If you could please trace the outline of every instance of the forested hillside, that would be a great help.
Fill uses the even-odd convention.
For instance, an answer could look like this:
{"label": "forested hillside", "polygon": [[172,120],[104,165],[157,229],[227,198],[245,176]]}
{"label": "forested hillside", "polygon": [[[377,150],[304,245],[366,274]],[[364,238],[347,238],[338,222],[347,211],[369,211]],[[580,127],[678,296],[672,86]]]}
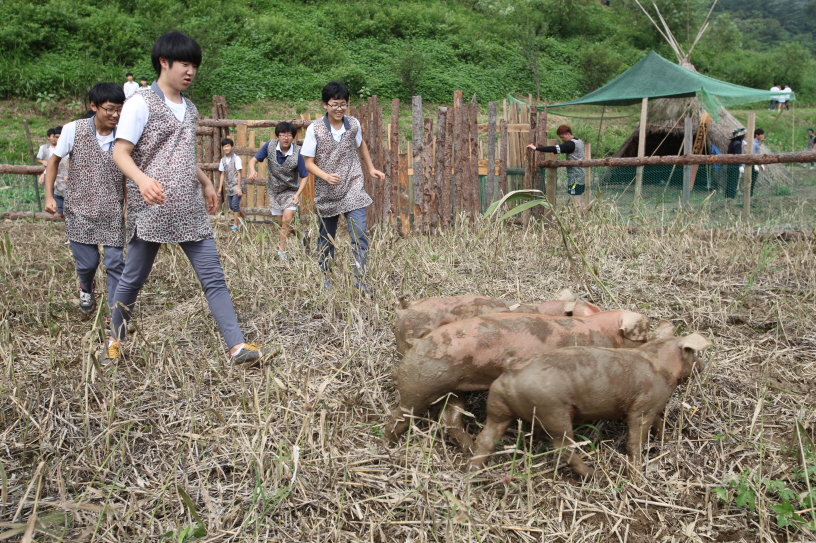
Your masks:
{"label": "forested hillside", "polygon": [[[205,56],[192,96],[224,93],[232,104],[262,99],[313,100],[327,79],[343,79],[356,96],[375,94],[387,98],[421,94],[429,101],[446,102],[455,88],[485,99],[498,99],[509,93],[533,93],[552,101],[572,98],[602,85],[653,49],[673,60],[672,53],[633,0],[613,0],[608,7],[595,0],[378,0],[360,1],[190,0],[5,0],[0,5],[0,97],[80,97],[97,80],[123,81],[126,71],[153,79],[148,50],[157,35],[175,28],[189,33],[201,43]],[[774,79],[790,83],[802,101],[816,101],[816,63],[813,59],[816,1],[722,0],[713,14],[711,28],[695,50],[692,60],[701,72],[739,84],[769,89]],[[657,4],[680,42],[692,41],[712,2],[705,0],[658,0]]]}

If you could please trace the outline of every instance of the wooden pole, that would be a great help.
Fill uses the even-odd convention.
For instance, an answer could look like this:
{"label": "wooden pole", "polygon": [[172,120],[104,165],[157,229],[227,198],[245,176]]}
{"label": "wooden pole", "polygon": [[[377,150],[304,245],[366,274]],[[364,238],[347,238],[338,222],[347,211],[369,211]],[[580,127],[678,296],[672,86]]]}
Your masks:
{"label": "wooden pole", "polygon": [[[688,207],[690,202],[691,186],[691,166],[683,166],[683,179],[681,203],[684,208]],[[688,155],[692,154],[693,149],[692,126],[692,119],[691,115],[686,115],[684,122],[684,154]],[[667,182],[671,182],[670,178]]]}
{"label": "wooden pole", "polygon": [[816,161],[816,151],[804,151],[793,153],[747,155],[743,154],[697,155],[670,155],[662,156],[611,158],[572,160],[543,160],[538,163],[538,167],[549,168],[559,168],[571,166],[578,167],[613,167],[651,165],[702,165],[725,164],[786,164],[810,162]]}
{"label": "wooden pole", "polygon": [[413,202],[414,200],[413,210],[414,232],[420,232],[423,230],[423,222],[422,205],[424,189],[424,144],[422,100],[422,96],[412,96],[412,131],[413,153]]}
{"label": "wooden pole", "polygon": [[474,93],[470,105],[469,124],[468,129],[470,148],[468,164],[469,170],[469,177],[471,184],[471,206],[470,211],[474,219],[481,214],[481,185],[479,175],[479,169],[478,165],[479,159],[478,110],[477,96]]}
{"label": "wooden pole", "polygon": [[[541,111],[537,111],[537,129],[534,142],[537,146],[541,144],[538,142],[547,142],[548,120],[548,115],[545,104],[545,108]],[[534,162],[533,168],[534,176],[537,181],[544,172],[537,165],[535,160]],[[541,219],[542,211],[540,207],[533,208],[534,209],[534,216]],[[544,189],[545,179],[541,186],[537,184],[535,188]]]}
{"label": "wooden pole", "polygon": [[[648,99],[649,98],[645,97],[642,100],[639,131],[638,150],[638,158],[642,158],[645,156],[647,125]],[[635,201],[638,202],[641,197],[643,178],[643,166],[638,166],[636,172]]]}
{"label": "wooden pole", "polygon": [[454,113],[453,109],[447,109],[445,132],[444,169],[444,176],[442,190],[443,226],[448,227],[451,225],[453,201],[453,179],[454,157],[453,153],[454,143]]}
{"label": "wooden pole", "polygon": [[[536,151],[530,150],[525,147],[526,160],[525,167],[525,171],[523,185],[523,189],[533,189],[533,180],[535,172],[535,155]],[[529,115],[529,142],[535,143],[536,135],[537,121],[535,112],[531,112]],[[522,222],[525,226],[529,223],[530,217],[530,211],[529,209],[522,212]]]}
{"label": "wooden pole", "polygon": [[399,172],[398,176],[399,184],[399,208],[400,230],[400,235],[406,238],[410,233],[410,202],[408,172],[408,153],[400,153],[398,159],[398,168]]}
{"label": "wooden pole", "polygon": [[[27,120],[23,120],[23,123],[26,135],[29,150],[30,158],[31,162],[37,163],[35,154],[33,149],[33,145],[28,122]],[[41,213],[43,210],[42,203],[39,188],[38,180],[38,176],[34,175],[33,178],[33,184],[37,202],[38,209]]]}
{"label": "wooden pole", "polygon": [[[545,190],[546,198],[554,210],[557,202],[557,168],[547,168],[546,173]],[[548,210],[548,213],[544,216],[550,221],[554,220],[553,214],[551,210]],[[555,145],[557,140],[551,139],[547,139],[547,146]],[[548,153],[547,158],[554,158],[558,155]]]}
{"label": "wooden pole", "polygon": [[[752,178],[755,166],[746,163],[743,181],[744,201],[743,208],[743,212],[745,216],[751,215],[751,200]],[[745,137],[748,141],[744,154],[749,155],[753,155],[754,132],[756,125],[756,113],[751,111],[748,115],[748,123],[747,132]]]}
{"label": "wooden pole", "polygon": [[486,199],[490,204],[496,199],[495,194],[497,189],[496,184],[495,166],[496,154],[496,137],[497,105],[495,101],[491,101],[488,105],[487,147],[487,169],[486,192]]}
{"label": "wooden pole", "polygon": [[606,106],[603,106],[602,111],[602,113],[599,125],[598,133],[596,141],[596,146],[600,147],[599,146],[600,139],[601,135],[603,122],[605,114],[605,110]]}
{"label": "wooden pole", "polygon": [[454,193],[453,214],[454,218],[463,208],[463,204],[466,200],[464,188],[465,156],[464,133],[464,122],[465,112],[462,103],[462,91],[456,90],[454,93],[454,135],[453,150],[454,172]]}
{"label": "wooden pole", "polygon": [[[591,185],[592,175],[591,168],[585,168],[585,182],[584,201],[588,207],[591,202],[592,198],[592,194]],[[585,148],[584,150],[585,158],[591,159],[592,150],[590,142],[585,142]]]}
{"label": "wooden pole", "polygon": [[435,177],[434,190],[432,197],[433,218],[432,223],[437,232],[446,225],[446,219],[449,215],[450,209],[450,154],[447,140],[448,108],[439,106],[438,111],[436,145],[434,168]]}
{"label": "wooden pole", "polygon": [[435,224],[435,214],[433,202],[434,197],[433,180],[434,145],[433,130],[433,120],[429,118],[424,118],[423,124],[424,136],[424,153],[423,162],[424,166],[421,172],[422,180],[422,205],[421,214],[423,218],[423,232],[429,233]]}
{"label": "wooden pole", "polygon": [[400,165],[399,148],[399,107],[400,103],[399,99],[393,99],[392,104],[391,119],[389,139],[391,167],[391,182],[389,188],[390,210],[390,223],[396,226],[397,217],[400,212],[398,195],[399,193]]}
{"label": "wooden pole", "polygon": [[508,124],[506,119],[502,119],[500,123],[500,134],[499,157],[499,181],[498,179],[499,196],[502,197],[507,193],[507,172],[508,150],[508,139],[509,135],[508,130]]}

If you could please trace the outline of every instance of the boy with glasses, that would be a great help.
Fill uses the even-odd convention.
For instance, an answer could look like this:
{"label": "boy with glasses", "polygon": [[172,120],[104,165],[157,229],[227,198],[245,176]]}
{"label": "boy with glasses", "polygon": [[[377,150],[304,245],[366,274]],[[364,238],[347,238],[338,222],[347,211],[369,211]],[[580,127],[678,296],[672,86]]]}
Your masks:
{"label": "boy with glasses", "polygon": [[[363,283],[368,245],[366,225],[366,207],[373,202],[364,189],[363,174],[360,156],[373,179],[385,180],[385,174],[374,167],[367,146],[363,141],[360,123],[356,118],[345,115],[350,97],[348,89],[343,83],[331,82],[322,89],[322,104],[327,113],[323,118],[315,121],[307,128],[301,153],[305,158],[306,167],[315,177],[314,196],[319,222],[318,257],[321,270],[327,275],[329,263],[335,252],[334,240],[340,214],[345,216],[350,237],[355,264],[354,272],[357,278],[353,287],[368,292],[369,288]],[[325,287],[330,288],[329,278],[325,277]]]}
{"label": "boy with glasses", "polygon": [[111,306],[124,266],[122,253],[125,242],[123,206],[124,196],[124,177],[112,160],[117,125],[125,98],[123,89],[114,83],[98,83],[89,91],[89,103],[95,116],[66,124],[46,167],[46,212],[55,213],[59,210],[54,194],[54,186],[61,160],[70,153],[70,160],[64,206],[66,230],[75,261],[79,284],[80,310],[87,315],[95,311],[94,280],[100,258],[98,245],[103,245],[108,294],[107,302]]}
{"label": "boy with glasses", "polygon": [[303,157],[300,152],[301,147],[294,143],[297,131],[296,127],[292,123],[282,122],[276,126],[275,131],[276,138],[265,143],[250,161],[249,166],[249,178],[252,182],[257,178],[256,165],[271,156],[271,148],[275,153],[275,161],[270,159],[267,163],[268,181],[267,191],[272,215],[278,220],[281,228],[278,255],[284,261],[289,260],[286,251],[286,242],[288,237],[293,230],[290,226],[298,207],[300,196],[306,185],[308,174]]}

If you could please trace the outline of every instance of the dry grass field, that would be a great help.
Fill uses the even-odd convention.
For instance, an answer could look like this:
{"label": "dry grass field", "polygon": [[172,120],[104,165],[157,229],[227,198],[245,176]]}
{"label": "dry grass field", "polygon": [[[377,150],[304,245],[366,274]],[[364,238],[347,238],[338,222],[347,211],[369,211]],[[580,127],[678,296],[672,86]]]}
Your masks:
{"label": "dry grass field", "polygon": [[[61,223],[0,222],[0,540],[127,542],[146,541],[417,542],[609,542],[814,541],[816,484],[816,331],[816,257],[813,239],[783,242],[746,234],[751,225],[737,222],[731,235],[700,237],[704,219],[678,220],[660,235],[645,227],[635,234],[616,226],[609,209],[599,205],[587,220],[563,215],[574,246],[553,228],[485,225],[459,227],[441,236],[401,238],[374,231],[369,259],[371,298],[351,290],[349,249],[339,251],[332,289],[325,290],[312,254],[292,241],[289,264],[275,258],[277,231],[257,223],[235,235],[222,218],[216,233],[227,278],[247,340],[282,347],[281,355],[255,368],[231,366],[190,265],[178,247],[164,247],[138,303],[136,335],[127,342],[127,358],[114,367],[100,367],[93,356],[104,333],[104,314],[83,322],[76,307],[75,274]],[[667,408],[665,440],[645,448],[642,475],[629,473],[624,450],[625,424],[616,420],[580,428],[580,448],[597,471],[592,479],[577,480],[550,449],[547,437],[523,424],[507,434],[484,471],[468,474],[464,458],[434,420],[420,419],[394,447],[382,441],[382,423],[395,398],[390,375],[397,361],[392,328],[396,299],[476,293],[526,302],[543,301],[565,286],[606,309],[625,308],[672,321],[679,334],[698,330],[714,342],[705,371],[677,389]],[[484,393],[470,398],[469,430],[475,435],[484,416]],[[596,277],[587,272],[577,248]]]}

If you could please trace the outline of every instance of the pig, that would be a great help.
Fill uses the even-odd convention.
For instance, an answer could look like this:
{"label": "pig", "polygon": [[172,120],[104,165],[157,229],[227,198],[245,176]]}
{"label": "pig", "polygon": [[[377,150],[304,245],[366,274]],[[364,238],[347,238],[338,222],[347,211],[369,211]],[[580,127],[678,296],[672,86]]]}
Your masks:
{"label": "pig", "polygon": [[407,352],[409,340],[425,337],[428,333],[445,324],[482,315],[508,312],[560,316],[588,316],[602,311],[596,305],[576,299],[568,289],[564,289],[558,295],[559,299],[545,302],[535,305],[520,304],[498,299],[480,296],[459,296],[443,298],[426,298],[407,303],[402,302],[402,307],[396,311],[397,315],[394,327],[397,351],[401,356]]}
{"label": "pig", "polygon": [[[399,405],[392,409],[385,429],[387,438],[393,442],[409,427],[409,416],[422,414],[435,402],[450,393],[460,393],[448,398],[443,414],[448,432],[465,452],[470,452],[473,440],[463,429],[464,398],[461,393],[488,390],[491,384],[503,371],[508,362],[525,359],[543,350],[576,345],[600,346],[617,348],[639,346],[648,339],[649,319],[641,314],[619,310],[598,313],[587,317],[558,317],[527,314],[502,313],[462,320],[439,327],[423,338],[408,340],[411,346],[394,372],[394,382],[399,393]],[[659,327],[660,333],[671,333],[672,325],[664,321]]]}
{"label": "pig", "polygon": [[511,364],[491,385],[487,403],[487,423],[477,439],[470,465],[472,469],[480,469],[510,424],[518,418],[536,422],[553,440],[554,448],[568,448],[567,463],[578,476],[585,477],[594,473],[569,446],[573,441],[573,425],[592,421],[625,418],[628,426],[627,455],[633,466],[640,466],[641,449],[651,427],[662,440],[662,412],[678,384],[686,380],[695,369],[702,369],[703,363],[696,354],[713,344],[700,334],[693,333],[684,337],[666,337],[654,340],[634,349],[614,349],[591,347],[572,347],[547,351]]}

